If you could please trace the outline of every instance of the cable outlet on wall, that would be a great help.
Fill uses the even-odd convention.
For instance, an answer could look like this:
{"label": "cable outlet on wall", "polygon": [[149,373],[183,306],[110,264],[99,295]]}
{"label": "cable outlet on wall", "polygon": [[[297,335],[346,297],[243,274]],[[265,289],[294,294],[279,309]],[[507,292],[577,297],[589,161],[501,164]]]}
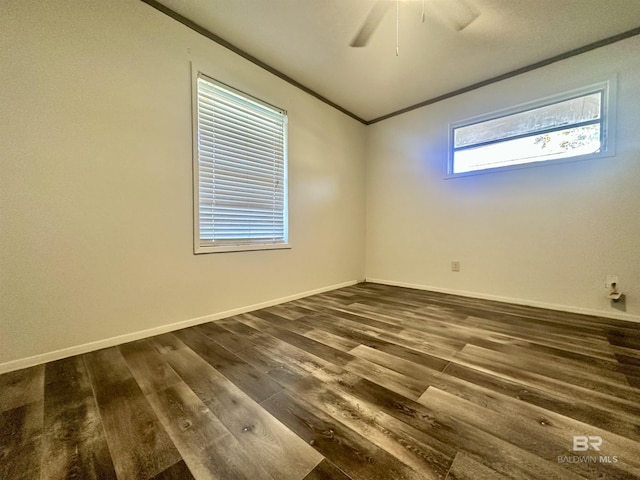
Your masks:
{"label": "cable outlet on wall", "polygon": [[460,262],[458,261],[452,261],[451,264],[451,271],[454,272],[460,272]]}
{"label": "cable outlet on wall", "polygon": [[617,275],[606,275],[605,284],[605,288],[611,288],[614,283],[617,284],[619,284]]}

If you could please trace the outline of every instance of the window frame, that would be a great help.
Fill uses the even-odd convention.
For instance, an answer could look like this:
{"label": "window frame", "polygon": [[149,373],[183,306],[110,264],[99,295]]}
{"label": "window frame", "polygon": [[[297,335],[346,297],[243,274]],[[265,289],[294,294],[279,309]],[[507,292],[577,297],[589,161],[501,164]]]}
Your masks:
{"label": "window frame", "polygon": [[[291,249],[291,245],[289,237],[289,215],[288,194],[289,190],[288,179],[288,115],[286,110],[275,106],[252,95],[230,86],[204,73],[192,64],[192,157],[193,179],[193,226],[194,254],[201,254],[250,251]],[[283,168],[284,205],[283,210],[284,232],[284,241],[277,243],[234,244],[212,245],[202,245],[200,235],[200,170],[199,147],[198,83],[200,78],[240,96],[250,101],[271,109],[281,112],[285,117],[283,141]]]}
{"label": "window frame", "polygon": [[[540,167],[615,156],[616,95],[617,75],[613,74],[604,80],[585,86],[524,103],[450,123],[448,131],[448,142],[447,147],[448,155],[446,179],[495,173],[526,168]],[[519,164],[493,167],[463,172],[454,173],[454,152],[455,130],[461,128],[521,113],[588,95],[597,92],[602,92],[601,117],[601,147],[599,152],[549,160],[537,160]],[[543,129],[529,133],[526,137],[543,134],[549,129]],[[500,139],[490,143],[501,143]],[[514,138],[510,137],[504,141]]]}

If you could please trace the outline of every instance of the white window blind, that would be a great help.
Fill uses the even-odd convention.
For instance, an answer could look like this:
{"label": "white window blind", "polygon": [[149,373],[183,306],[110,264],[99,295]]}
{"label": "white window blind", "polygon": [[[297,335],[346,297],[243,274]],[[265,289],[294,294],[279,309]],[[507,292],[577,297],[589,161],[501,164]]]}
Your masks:
{"label": "white window blind", "polygon": [[287,202],[287,116],[285,112],[199,74],[196,81],[197,99],[197,204],[196,253],[286,247],[288,239]]}

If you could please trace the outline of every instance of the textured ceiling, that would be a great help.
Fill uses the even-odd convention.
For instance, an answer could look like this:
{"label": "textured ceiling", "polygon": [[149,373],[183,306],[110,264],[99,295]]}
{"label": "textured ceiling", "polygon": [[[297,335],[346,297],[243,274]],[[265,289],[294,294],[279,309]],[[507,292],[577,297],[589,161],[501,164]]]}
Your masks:
{"label": "textured ceiling", "polygon": [[426,20],[421,22],[422,0],[399,0],[399,55],[396,57],[396,10],[394,1],[366,47],[352,49],[349,45],[360,28],[373,4],[374,0],[159,0],[160,3],[361,118],[368,121],[430,99],[636,28],[640,26],[640,0],[466,0],[481,15],[463,31],[453,29],[446,18],[454,12],[456,0],[425,0]]}

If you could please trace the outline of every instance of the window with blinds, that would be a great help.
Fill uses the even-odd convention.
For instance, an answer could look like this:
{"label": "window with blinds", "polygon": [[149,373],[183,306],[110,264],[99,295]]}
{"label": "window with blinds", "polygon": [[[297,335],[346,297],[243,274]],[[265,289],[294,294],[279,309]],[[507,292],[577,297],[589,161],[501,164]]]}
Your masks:
{"label": "window with blinds", "polygon": [[198,73],[196,79],[194,150],[195,164],[195,253],[282,248],[288,248],[287,173],[287,116],[286,112]]}

